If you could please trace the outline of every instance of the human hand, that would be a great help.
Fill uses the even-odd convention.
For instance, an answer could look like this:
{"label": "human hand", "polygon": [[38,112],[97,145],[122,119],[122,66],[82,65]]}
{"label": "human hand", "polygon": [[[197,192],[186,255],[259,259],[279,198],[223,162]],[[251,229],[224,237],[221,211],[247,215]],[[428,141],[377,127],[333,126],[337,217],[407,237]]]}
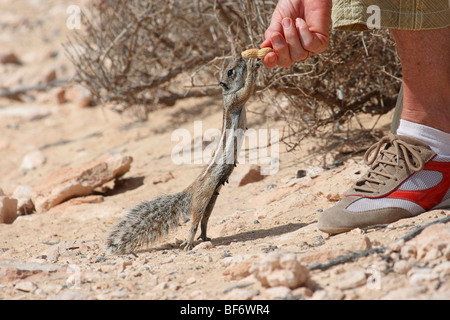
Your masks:
{"label": "human hand", "polygon": [[260,47],[272,47],[273,51],[265,56],[263,62],[266,67],[272,68],[278,65],[282,67],[287,67],[291,66],[293,62],[307,59],[310,54],[315,54],[325,51],[329,42],[329,27],[331,20],[331,16],[332,0],[280,0],[277,5],[272,16],[271,23],[265,33],[265,39]]}

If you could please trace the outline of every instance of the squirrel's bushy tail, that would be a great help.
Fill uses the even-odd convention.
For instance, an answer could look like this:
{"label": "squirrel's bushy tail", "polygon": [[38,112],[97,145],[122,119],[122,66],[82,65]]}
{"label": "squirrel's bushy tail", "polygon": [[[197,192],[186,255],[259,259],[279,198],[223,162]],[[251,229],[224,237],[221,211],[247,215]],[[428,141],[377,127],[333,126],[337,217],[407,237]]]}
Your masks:
{"label": "squirrel's bushy tail", "polygon": [[110,254],[125,254],[129,253],[133,250],[155,241],[160,237],[168,233],[170,229],[177,226],[181,220],[186,218],[190,212],[191,204],[191,195],[187,192],[180,192],[178,193],[162,196],[149,201],[145,201],[130,209],[123,219],[116,225],[108,236],[106,242],[106,252]]}

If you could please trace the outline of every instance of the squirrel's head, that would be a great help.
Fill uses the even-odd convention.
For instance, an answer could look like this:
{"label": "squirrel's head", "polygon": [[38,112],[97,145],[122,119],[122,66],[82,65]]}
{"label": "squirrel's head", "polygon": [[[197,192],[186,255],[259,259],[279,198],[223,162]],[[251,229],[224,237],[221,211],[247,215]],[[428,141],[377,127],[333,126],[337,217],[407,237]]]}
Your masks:
{"label": "squirrel's head", "polygon": [[220,83],[223,89],[223,93],[224,95],[233,93],[244,87],[247,74],[247,63],[242,57],[233,61],[225,70]]}

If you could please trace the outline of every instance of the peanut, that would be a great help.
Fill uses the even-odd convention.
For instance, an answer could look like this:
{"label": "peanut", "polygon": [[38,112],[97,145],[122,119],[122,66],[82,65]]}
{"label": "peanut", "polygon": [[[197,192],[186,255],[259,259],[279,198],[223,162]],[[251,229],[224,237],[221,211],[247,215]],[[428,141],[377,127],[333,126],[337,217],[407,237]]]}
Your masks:
{"label": "peanut", "polygon": [[266,48],[258,49],[250,49],[246,50],[241,53],[242,57],[247,60],[250,58],[264,59],[265,55],[272,51],[272,48],[268,47],[264,47]]}

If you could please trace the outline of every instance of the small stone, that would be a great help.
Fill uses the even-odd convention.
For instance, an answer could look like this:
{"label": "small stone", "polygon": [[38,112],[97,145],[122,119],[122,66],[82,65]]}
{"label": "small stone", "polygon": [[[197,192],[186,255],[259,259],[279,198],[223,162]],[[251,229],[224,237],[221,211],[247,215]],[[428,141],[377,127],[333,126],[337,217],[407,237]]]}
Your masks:
{"label": "small stone", "polygon": [[358,228],[355,228],[351,230],[350,233],[354,235],[362,235],[364,233],[362,229]]}
{"label": "small stone", "polygon": [[250,300],[259,293],[258,290],[254,290],[245,288],[235,288],[229,292],[224,295],[221,299],[224,300]]}
{"label": "small stone", "polygon": [[336,283],[337,283],[337,287],[342,290],[352,289],[363,285],[366,284],[366,276],[364,271],[356,270],[352,270],[354,271],[349,271],[343,274],[338,277]]}
{"label": "small stone", "polygon": [[193,248],[196,249],[208,249],[215,248],[215,247],[212,243],[211,241],[204,241],[202,242]]}
{"label": "small stone", "polygon": [[266,276],[267,284],[268,282],[269,287],[277,287],[282,286],[287,287],[293,289],[293,288],[297,288],[299,286],[299,282],[296,276],[292,271],[288,270],[276,270]]}
{"label": "small stone", "polygon": [[18,200],[17,208],[18,214],[19,215],[26,215],[32,213],[34,210],[34,204],[32,201],[31,196],[32,198],[31,191],[33,189],[29,186],[27,186],[22,185],[17,187],[14,191],[12,195],[12,197]]}
{"label": "small stone", "polygon": [[307,171],[305,170],[297,170],[296,178],[301,178],[306,176],[307,175]]}
{"label": "small stone", "polygon": [[429,261],[436,259],[442,256],[447,256],[449,251],[450,245],[450,227],[448,224],[439,223],[430,226],[423,230],[416,238],[411,241],[415,246],[417,250],[416,258],[420,260]]}
{"label": "small stone", "polygon": [[249,271],[265,287],[276,287],[281,286],[293,289],[305,285],[310,278],[309,270],[301,265],[295,254],[281,254],[273,252],[275,253],[270,253],[261,259],[254,262]]}
{"label": "small stone", "polygon": [[157,290],[163,290],[169,288],[169,283],[167,282],[162,282],[158,284],[155,288]]}
{"label": "small stone", "polygon": [[328,201],[333,202],[335,202],[341,200],[342,196],[338,193],[328,193],[326,197]]}
{"label": "small stone", "polygon": [[401,274],[405,274],[410,270],[412,266],[411,265],[408,261],[404,260],[398,260],[400,261],[396,261],[393,267],[394,272]]}
{"label": "small stone", "polygon": [[323,168],[315,166],[308,166],[307,171],[306,169],[307,175],[308,176],[312,178],[315,178],[319,176],[324,170]]}
{"label": "small stone", "polygon": [[225,275],[230,280],[237,280],[242,279],[248,276],[250,273],[249,271],[251,263],[246,261],[239,263],[235,263],[229,266],[223,273],[224,277]]}
{"label": "small stone", "polygon": [[436,273],[433,273],[431,269],[427,268],[411,268],[407,273],[408,278],[411,285],[418,285],[440,279],[440,275]]}
{"label": "small stone", "polygon": [[10,224],[13,223],[18,216],[17,213],[17,205],[18,201],[15,199],[4,196],[0,196],[0,223]]}
{"label": "small stone", "polygon": [[65,93],[65,99],[68,101],[72,102],[76,105],[81,108],[87,107],[91,105],[93,98],[93,96],[91,92],[86,88],[80,85],[76,85],[72,87],[67,89]]}
{"label": "small stone", "polygon": [[20,169],[23,171],[26,171],[33,170],[42,166],[46,162],[46,158],[44,154],[39,150],[36,150],[29,153],[23,158]]}
{"label": "small stone", "polygon": [[417,251],[415,246],[407,244],[406,244],[401,248],[400,253],[400,255],[402,259],[404,259],[415,258],[416,256]]}
{"label": "small stone", "polygon": [[174,177],[173,173],[169,171],[163,174],[157,176],[153,178],[153,179],[152,183],[155,184],[165,183],[173,179],[174,179]]}
{"label": "small stone", "polygon": [[52,246],[41,253],[40,252],[39,257],[53,262],[59,261],[58,260],[61,254],[60,251],[60,245],[54,245]]}
{"label": "small stone", "polygon": [[38,288],[37,285],[30,281],[24,281],[20,282],[15,285],[15,289],[21,291],[29,293],[32,293]]}
{"label": "small stone", "polygon": [[238,168],[234,170],[233,174],[230,178],[230,181],[237,184],[239,187],[247,184],[252,183],[263,180],[266,176],[261,174],[261,167],[258,165],[253,165],[247,166],[241,165],[243,166],[238,166]]}
{"label": "small stone", "polygon": [[287,297],[291,294],[291,290],[287,287],[283,286],[278,286],[280,287],[275,287],[269,288],[266,290],[264,294],[270,298],[268,299],[283,299]]}
{"label": "small stone", "polygon": [[191,277],[187,279],[186,280],[185,284],[188,285],[196,283],[196,279],[195,277]]}
{"label": "small stone", "polygon": [[358,248],[360,250],[367,250],[372,248],[372,244],[370,240],[367,236],[364,236],[362,239]]}
{"label": "small stone", "polygon": [[51,89],[38,98],[38,101],[42,101],[44,103],[49,103],[53,105],[60,105],[66,102],[67,101],[65,97],[65,89],[61,87],[57,87]]}
{"label": "small stone", "polygon": [[400,239],[395,241],[394,241],[390,243],[388,247],[389,247],[390,252],[400,252],[400,251],[403,246],[405,242],[404,239]]}
{"label": "small stone", "polygon": [[446,262],[441,263],[436,266],[432,269],[432,272],[436,274],[439,274],[442,279],[445,277],[446,277],[450,276],[450,261],[446,261]]}
{"label": "small stone", "polygon": [[122,259],[119,259],[115,266],[118,271],[118,272],[122,272],[126,270],[127,267],[132,265],[132,261],[126,261]]}
{"label": "small stone", "polygon": [[43,73],[41,78],[38,81],[38,83],[44,83],[46,84],[51,82],[55,80],[56,80],[56,69],[52,68],[52,69],[47,70]]}
{"label": "small stone", "polygon": [[121,289],[114,291],[110,293],[111,298],[123,299],[128,298],[129,295],[128,294],[125,290]]}
{"label": "small stone", "polygon": [[0,52],[0,64],[20,64],[20,62],[16,54],[11,51],[6,51],[4,52]]}
{"label": "small stone", "polygon": [[314,292],[310,289],[306,287],[299,287],[301,288],[297,288],[291,291],[291,295],[294,296],[312,297],[313,293]]}

